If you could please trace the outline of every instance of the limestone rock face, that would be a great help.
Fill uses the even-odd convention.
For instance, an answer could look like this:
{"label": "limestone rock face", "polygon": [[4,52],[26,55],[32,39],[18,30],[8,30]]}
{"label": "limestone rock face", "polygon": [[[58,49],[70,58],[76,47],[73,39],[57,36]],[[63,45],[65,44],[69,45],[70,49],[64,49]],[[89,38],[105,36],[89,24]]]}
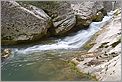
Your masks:
{"label": "limestone rock face", "polygon": [[53,22],[54,30],[49,30],[55,35],[62,35],[66,34],[75,30],[79,30],[83,28],[84,27],[88,27],[91,22],[94,21],[101,21],[103,17],[102,11],[100,11],[104,8],[103,6],[103,2],[101,1],[102,2],[91,1],[85,2],[87,1],[53,1],[41,2],[37,1],[39,2],[23,2],[26,4],[31,4],[37,6],[42,9],[51,17]]}
{"label": "limestone rock face", "polygon": [[76,2],[71,1],[68,1],[64,2],[57,2],[56,5],[59,4],[57,5],[61,5],[56,8],[58,9],[52,9],[54,10],[50,13],[54,13],[56,14],[54,18],[53,16],[53,22],[55,30],[55,35],[61,35],[66,33],[70,31],[72,31],[70,32],[77,30],[85,28],[83,27],[88,27],[92,21],[101,21],[103,17],[103,14],[101,10],[105,7],[103,7],[103,2],[91,2],[93,1],[85,2],[87,1],[82,2],[84,1],[80,2],[80,1],[78,2],[74,1]]}
{"label": "limestone rock face", "polygon": [[40,39],[42,37],[47,34],[48,27],[49,29],[51,25],[51,23],[50,19],[52,19],[41,9],[39,9],[33,6],[29,7],[31,8],[30,10],[25,8],[21,6],[17,3],[12,1],[2,1],[1,4],[1,19],[2,17],[1,23],[2,27],[1,25],[1,31],[2,29],[1,33],[2,37],[1,36],[2,42],[2,44],[17,44],[18,42],[25,41],[31,41]]}
{"label": "limestone rock face", "polygon": [[[97,79],[101,81],[117,81],[121,80],[121,12],[120,14],[121,10],[120,9],[116,9],[114,12],[114,15],[112,20],[99,31],[97,37],[93,39],[95,40],[94,43],[95,43],[92,48],[88,51],[90,53],[91,52],[95,53],[96,51],[96,56],[84,58],[84,61],[79,62],[78,66],[77,64],[78,69],[85,73],[90,73],[96,76]],[[87,55],[89,54],[84,54]]]}
{"label": "limestone rock face", "polygon": [[61,35],[65,34],[73,28],[74,28],[74,27],[76,23],[76,17],[74,13],[73,12],[72,7],[71,9],[71,4],[67,2],[57,2],[56,4],[60,5],[54,10],[53,8],[52,14],[53,13],[54,13],[58,16],[53,17],[53,20],[52,18],[55,30],[55,35]]}
{"label": "limestone rock face", "polygon": [[2,38],[2,44],[17,44],[21,42],[26,42],[31,41],[38,40],[44,37],[45,36],[63,36],[75,31],[77,31],[85,28],[89,26],[93,21],[101,21],[103,17],[106,10],[105,9],[106,6],[104,5],[103,1],[45,1],[16,1],[18,2],[10,1],[2,1],[1,5],[1,14],[2,22],[1,20],[2,28],[1,26],[2,34],[1,40]]}
{"label": "limestone rock face", "polygon": [[[83,2],[79,1],[76,3],[71,4],[71,8],[74,10],[74,14],[75,14],[77,19],[77,23],[76,26],[80,26],[81,27],[82,25],[82,29],[84,27],[88,27],[93,20],[97,21],[101,21],[103,17],[103,13],[101,11],[104,7],[103,6],[103,2],[102,1],[98,2],[94,1],[95,2],[91,1],[81,1]],[[100,13],[102,14],[99,14]]]}

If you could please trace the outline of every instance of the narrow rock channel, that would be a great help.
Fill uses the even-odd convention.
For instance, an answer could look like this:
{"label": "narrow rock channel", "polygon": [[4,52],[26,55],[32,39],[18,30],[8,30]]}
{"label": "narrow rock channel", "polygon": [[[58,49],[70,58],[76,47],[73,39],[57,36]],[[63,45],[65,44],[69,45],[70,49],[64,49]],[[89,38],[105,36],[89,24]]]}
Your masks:
{"label": "narrow rock channel", "polygon": [[[107,81],[120,80],[121,74],[120,75],[121,67],[121,55],[120,57],[121,51],[121,10],[119,2],[115,1],[87,1],[89,2],[83,1],[46,1],[1,1],[1,46],[1,80],[4,81],[96,81],[98,80],[103,81]],[[109,7],[106,5],[108,3]]]}

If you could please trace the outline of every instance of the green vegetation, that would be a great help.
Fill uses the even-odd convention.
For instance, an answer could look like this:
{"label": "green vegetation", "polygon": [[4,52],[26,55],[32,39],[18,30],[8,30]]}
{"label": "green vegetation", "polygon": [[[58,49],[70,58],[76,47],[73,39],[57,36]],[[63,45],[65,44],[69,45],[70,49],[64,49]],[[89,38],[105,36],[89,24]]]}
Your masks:
{"label": "green vegetation", "polygon": [[92,48],[95,43],[91,44],[87,43],[88,44],[84,45],[84,49],[89,50],[91,48]]}
{"label": "green vegetation", "polygon": [[97,81],[96,76],[94,75],[89,74],[91,73],[84,73],[80,72],[76,66],[76,64],[74,62],[68,61],[68,65],[69,65],[71,70],[77,72],[75,73],[83,78],[94,81]]}
{"label": "green vegetation", "polygon": [[85,44],[83,47],[85,50],[89,50],[90,49],[94,46],[96,38],[98,35],[97,33],[93,35],[90,40],[86,43]]}
{"label": "green vegetation", "polygon": [[82,47],[86,50],[88,50],[92,48],[96,43],[95,42],[97,37],[99,36],[100,32],[101,31],[97,32],[96,32],[87,43],[84,43],[86,44]]}

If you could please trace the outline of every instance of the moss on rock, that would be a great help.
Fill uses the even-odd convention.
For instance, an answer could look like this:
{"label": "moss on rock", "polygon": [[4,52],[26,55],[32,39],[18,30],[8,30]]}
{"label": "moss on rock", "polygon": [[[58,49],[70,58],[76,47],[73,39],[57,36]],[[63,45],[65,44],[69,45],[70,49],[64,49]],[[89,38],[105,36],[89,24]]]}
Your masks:
{"label": "moss on rock", "polygon": [[83,78],[84,78],[91,81],[92,80],[93,81],[97,81],[97,80],[96,76],[89,73],[86,73],[80,72],[76,66],[77,66],[74,62],[70,61],[68,61],[68,65],[70,66],[71,70],[76,72],[77,74]]}

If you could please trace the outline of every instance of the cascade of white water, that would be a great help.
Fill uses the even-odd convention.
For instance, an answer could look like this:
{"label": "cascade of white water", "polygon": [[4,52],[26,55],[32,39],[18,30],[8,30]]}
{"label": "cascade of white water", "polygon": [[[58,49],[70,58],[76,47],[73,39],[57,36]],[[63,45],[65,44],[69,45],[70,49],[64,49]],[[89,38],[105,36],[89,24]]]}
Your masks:
{"label": "cascade of white water", "polygon": [[44,45],[37,45],[30,47],[29,47],[25,49],[20,49],[19,51],[17,48],[15,52],[22,53],[30,53],[44,50],[48,50],[59,49],[70,49],[79,48],[83,46],[92,36],[94,34],[102,27],[107,23],[111,20],[109,19],[112,19],[113,15],[112,16],[113,12],[109,12],[111,13],[108,13],[108,16],[104,16],[103,20],[99,22],[92,22],[87,30],[82,30],[76,33],[76,35],[70,36],[68,36],[65,38],[56,43],[52,44],[48,45],[50,44]]}

